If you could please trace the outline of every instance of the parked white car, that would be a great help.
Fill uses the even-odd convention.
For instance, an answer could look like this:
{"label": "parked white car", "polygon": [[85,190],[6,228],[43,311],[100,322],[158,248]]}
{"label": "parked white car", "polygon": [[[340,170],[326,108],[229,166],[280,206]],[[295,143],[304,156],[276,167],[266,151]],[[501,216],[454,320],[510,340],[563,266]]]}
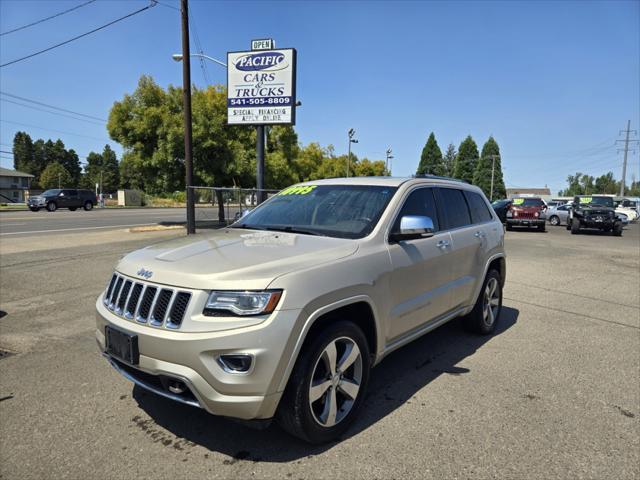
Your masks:
{"label": "parked white car", "polygon": [[571,208],[571,204],[565,204],[557,206],[548,208],[546,215],[549,222],[552,226],[566,225],[569,214]]}
{"label": "parked white car", "polygon": [[627,216],[629,221],[632,222],[638,219],[638,213],[632,208],[631,208],[619,206],[614,210],[618,214],[623,214]]}

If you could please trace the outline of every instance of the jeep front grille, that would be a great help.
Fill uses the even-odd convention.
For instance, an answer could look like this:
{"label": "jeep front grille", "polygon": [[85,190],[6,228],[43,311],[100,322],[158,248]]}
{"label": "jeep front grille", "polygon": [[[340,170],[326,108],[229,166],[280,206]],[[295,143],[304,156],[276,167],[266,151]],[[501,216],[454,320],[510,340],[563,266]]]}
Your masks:
{"label": "jeep front grille", "polygon": [[150,284],[129,279],[115,272],[111,278],[103,298],[103,302],[107,308],[115,314],[130,320],[134,320],[140,323],[147,323],[153,326],[170,328],[175,329],[179,328],[182,322],[191,298],[191,293],[170,288],[159,288]]}

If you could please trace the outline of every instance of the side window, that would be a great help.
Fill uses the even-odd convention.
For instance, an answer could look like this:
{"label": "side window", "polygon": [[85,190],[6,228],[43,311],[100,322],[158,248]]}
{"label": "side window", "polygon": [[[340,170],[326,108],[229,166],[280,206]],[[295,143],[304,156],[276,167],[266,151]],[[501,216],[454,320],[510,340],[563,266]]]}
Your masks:
{"label": "side window", "polygon": [[471,215],[472,223],[482,223],[490,221],[492,218],[492,216],[488,209],[484,200],[479,194],[465,190],[464,194],[467,200]]}
{"label": "side window", "polygon": [[397,232],[400,228],[400,221],[402,217],[408,215],[427,216],[432,219],[434,227],[434,232],[440,231],[440,229],[433,191],[431,188],[420,188],[413,191],[406,200],[399,213],[394,224],[392,231]]}
{"label": "side window", "polygon": [[444,221],[447,229],[451,229],[466,226],[471,224],[471,219],[467,203],[461,190],[449,188],[440,188],[441,207],[444,212],[445,217]]}

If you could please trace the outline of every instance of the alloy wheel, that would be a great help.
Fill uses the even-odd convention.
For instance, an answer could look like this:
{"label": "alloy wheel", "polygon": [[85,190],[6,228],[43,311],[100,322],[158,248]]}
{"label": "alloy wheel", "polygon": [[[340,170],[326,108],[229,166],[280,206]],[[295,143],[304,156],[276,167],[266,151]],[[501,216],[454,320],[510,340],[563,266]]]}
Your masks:
{"label": "alloy wheel", "polygon": [[339,337],[331,341],[322,352],[316,362],[311,378],[309,389],[309,404],[314,420],[323,427],[332,427],[344,419],[351,410],[359,393],[362,380],[363,368],[363,359],[357,343],[349,337]]}
{"label": "alloy wheel", "polygon": [[491,326],[495,321],[499,312],[500,304],[500,300],[498,280],[495,278],[490,278],[486,285],[483,298],[483,320],[487,326]]}

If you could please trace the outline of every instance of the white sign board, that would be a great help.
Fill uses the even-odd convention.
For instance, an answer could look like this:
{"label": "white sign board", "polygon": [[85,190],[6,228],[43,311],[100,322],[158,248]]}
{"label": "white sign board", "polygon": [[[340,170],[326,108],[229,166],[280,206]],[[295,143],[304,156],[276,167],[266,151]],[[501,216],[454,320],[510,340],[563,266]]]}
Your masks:
{"label": "white sign board", "polygon": [[251,40],[251,50],[255,51],[256,50],[270,50],[275,49],[275,42],[271,39],[259,39],[255,40]]}
{"label": "white sign board", "polygon": [[227,56],[228,124],[239,125],[250,125],[295,124],[296,81],[296,49],[279,49],[263,51],[228,52]]}

